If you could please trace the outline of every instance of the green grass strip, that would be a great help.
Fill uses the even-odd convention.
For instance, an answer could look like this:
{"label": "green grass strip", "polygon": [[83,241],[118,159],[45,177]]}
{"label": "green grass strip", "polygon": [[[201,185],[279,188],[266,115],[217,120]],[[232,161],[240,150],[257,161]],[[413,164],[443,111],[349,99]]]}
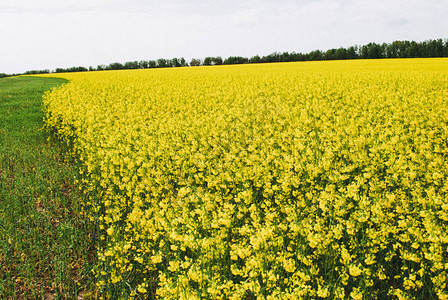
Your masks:
{"label": "green grass strip", "polygon": [[81,194],[76,187],[77,170],[75,165],[65,162],[60,147],[48,143],[46,135],[41,129],[43,125],[42,94],[48,90],[67,81],[55,78],[16,77],[0,79],[0,299],[87,299],[94,298],[94,285],[90,270],[95,258],[95,238],[93,226],[82,217],[80,203]]}

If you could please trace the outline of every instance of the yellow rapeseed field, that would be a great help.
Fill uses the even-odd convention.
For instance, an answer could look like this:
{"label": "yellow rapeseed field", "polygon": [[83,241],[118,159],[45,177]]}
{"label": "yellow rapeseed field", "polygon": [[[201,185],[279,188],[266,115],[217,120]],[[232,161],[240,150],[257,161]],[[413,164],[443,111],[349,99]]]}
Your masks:
{"label": "yellow rapeseed field", "polygon": [[94,273],[105,298],[117,297],[180,299],[399,299],[448,299],[448,59],[398,59],[262,64],[56,74],[72,81],[45,95],[46,128],[69,147],[69,154],[79,159],[82,175],[80,185],[86,194],[84,212],[101,225],[103,243],[99,250],[100,262]]}

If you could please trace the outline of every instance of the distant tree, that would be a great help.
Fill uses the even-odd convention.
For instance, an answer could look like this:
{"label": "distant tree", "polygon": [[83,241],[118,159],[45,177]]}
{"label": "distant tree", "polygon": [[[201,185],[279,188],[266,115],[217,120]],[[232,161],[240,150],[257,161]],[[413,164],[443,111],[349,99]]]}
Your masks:
{"label": "distant tree", "polygon": [[386,57],[389,58],[396,58],[398,57],[397,50],[395,48],[394,42],[390,44],[387,44],[386,49]]}
{"label": "distant tree", "polygon": [[123,69],[123,65],[120,63],[117,62],[109,64],[106,68],[108,70],[119,70]]}
{"label": "distant tree", "polygon": [[157,67],[159,68],[163,68],[168,66],[168,61],[165,59],[161,58],[157,60]]}
{"label": "distant tree", "polygon": [[176,58],[172,58],[170,62],[170,65],[173,67],[178,67],[182,66],[180,60],[181,59]]}
{"label": "distant tree", "polygon": [[[406,56],[412,58],[420,57],[421,55],[421,48],[419,44],[414,41],[411,41],[409,46],[406,51],[407,52]],[[386,49],[387,49],[387,44],[384,44]],[[387,59],[387,52],[386,50],[386,56],[385,56]]]}
{"label": "distant tree", "polygon": [[224,60],[223,64],[227,65],[232,64],[237,64],[237,58],[235,56],[231,56],[225,59]]}
{"label": "distant tree", "polygon": [[204,67],[205,66],[209,66],[212,65],[213,59],[212,57],[206,57],[203,62]]}
{"label": "distant tree", "polygon": [[408,41],[398,41],[398,57],[401,58],[406,58],[408,57],[408,53],[407,49],[409,48],[410,44],[410,42]]}
{"label": "distant tree", "polygon": [[50,72],[50,70],[46,69],[44,70],[33,70],[27,71],[23,74],[28,75],[43,74],[51,73]]}
{"label": "distant tree", "polygon": [[380,58],[387,57],[387,46],[384,44],[382,45],[374,43],[370,43],[366,45],[363,45],[360,49],[360,58],[367,59],[378,59]]}
{"label": "distant tree", "polygon": [[280,62],[281,56],[281,54],[277,52],[275,52],[273,53],[263,57],[262,60],[264,62],[269,63],[276,62]]}
{"label": "distant tree", "polygon": [[429,46],[429,57],[442,57],[444,52],[444,44],[442,39],[438,39],[436,40],[432,40],[428,42]]}
{"label": "distant tree", "polygon": [[368,46],[366,45],[364,45],[360,47],[360,58],[365,59],[369,58],[368,57]]}
{"label": "distant tree", "polygon": [[318,61],[318,60],[322,60],[323,58],[323,52],[319,50],[313,50],[315,51],[311,51],[307,56],[307,60]]}
{"label": "distant tree", "polygon": [[202,64],[205,66],[210,65],[222,65],[223,63],[223,61],[221,57],[219,56],[217,57],[206,57],[203,62]]}
{"label": "distant tree", "polygon": [[151,61],[148,61],[148,68],[156,68],[157,66],[157,62],[153,60],[149,60]]}
{"label": "distant tree", "polygon": [[261,57],[258,55],[254,55],[256,56],[252,56],[249,60],[249,63],[261,63]]}
{"label": "distant tree", "polygon": [[214,64],[217,65],[221,65],[223,64],[223,60],[221,56],[216,56],[218,57],[214,57]]}
{"label": "distant tree", "polygon": [[444,43],[444,48],[443,57],[448,57],[448,39],[446,39]]}
{"label": "distant tree", "polygon": [[61,70],[64,72],[83,72],[88,71],[88,69],[84,67],[80,66],[76,67],[72,67],[64,69]]}
{"label": "distant tree", "polygon": [[305,59],[305,57],[303,53],[299,53],[294,52],[290,53],[290,61],[304,61]]}
{"label": "distant tree", "polygon": [[330,49],[326,51],[324,55],[323,53],[323,59],[326,60],[333,60],[335,59],[335,55],[336,49]]}
{"label": "distant tree", "polygon": [[126,62],[123,67],[125,69],[139,69],[140,67],[140,65],[138,61],[129,61],[131,62]]}
{"label": "distant tree", "polygon": [[358,47],[356,46],[352,46],[348,48],[346,52],[346,58],[349,59],[354,59],[358,58]]}
{"label": "distant tree", "polygon": [[139,62],[140,68],[145,69],[149,67],[149,65],[148,61],[142,60]]}
{"label": "distant tree", "polygon": [[280,62],[287,62],[291,61],[290,59],[290,55],[289,52],[283,52],[280,56]]}
{"label": "distant tree", "polygon": [[244,57],[238,56],[231,56],[224,60],[223,64],[227,65],[232,64],[241,64],[248,63],[249,61],[249,59]]}
{"label": "distant tree", "polygon": [[201,64],[201,60],[199,59],[192,58],[190,64],[190,66],[200,66]]}
{"label": "distant tree", "polygon": [[348,53],[347,49],[341,47],[337,49],[336,49],[334,53],[334,59],[339,60],[343,60],[347,59],[347,51]]}
{"label": "distant tree", "polygon": [[184,57],[181,57],[180,59],[180,63],[182,67],[187,66],[187,63]]}
{"label": "distant tree", "polygon": [[370,59],[379,59],[384,57],[385,49],[385,45],[382,45],[374,43],[369,43],[367,46],[367,58]]}

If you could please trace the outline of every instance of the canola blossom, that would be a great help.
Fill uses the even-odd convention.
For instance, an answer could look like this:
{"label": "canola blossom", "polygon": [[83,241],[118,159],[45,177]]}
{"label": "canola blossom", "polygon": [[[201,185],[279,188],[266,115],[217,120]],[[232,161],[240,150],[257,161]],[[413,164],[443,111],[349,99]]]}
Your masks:
{"label": "canola blossom", "polygon": [[80,162],[85,213],[99,224],[103,241],[98,251],[100,261],[95,272],[99,287],[106,297],[182,299],[401,299],[448,299],[448,59],[384,60],[285,63],[56,74],[71,81],[45,95],[46,128],[69,149],[68,153]]}

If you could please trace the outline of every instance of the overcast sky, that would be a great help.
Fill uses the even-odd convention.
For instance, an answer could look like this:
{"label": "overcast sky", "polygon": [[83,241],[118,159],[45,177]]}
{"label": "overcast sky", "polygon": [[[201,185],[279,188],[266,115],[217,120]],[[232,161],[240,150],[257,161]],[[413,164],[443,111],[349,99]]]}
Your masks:
{"label": "overcast sky", "polygon": [[429,39],[448,38],[448,0],[442,0],[274,0],[248,0],[244,1],[228,0],[67,0],[0,0],[0,73],[17,73],[35,69],[53,69],[57,67],[88,66],[138,60],[154,60],[160,58],[185,57],[188,61],[193,57],[220,56],[224,58],[233,55],[249,57],[255,55],[267,55],[275,51],[304,52],[365,44],[369,42],[391,42],[395,40],[408,40],[423,41]]}

